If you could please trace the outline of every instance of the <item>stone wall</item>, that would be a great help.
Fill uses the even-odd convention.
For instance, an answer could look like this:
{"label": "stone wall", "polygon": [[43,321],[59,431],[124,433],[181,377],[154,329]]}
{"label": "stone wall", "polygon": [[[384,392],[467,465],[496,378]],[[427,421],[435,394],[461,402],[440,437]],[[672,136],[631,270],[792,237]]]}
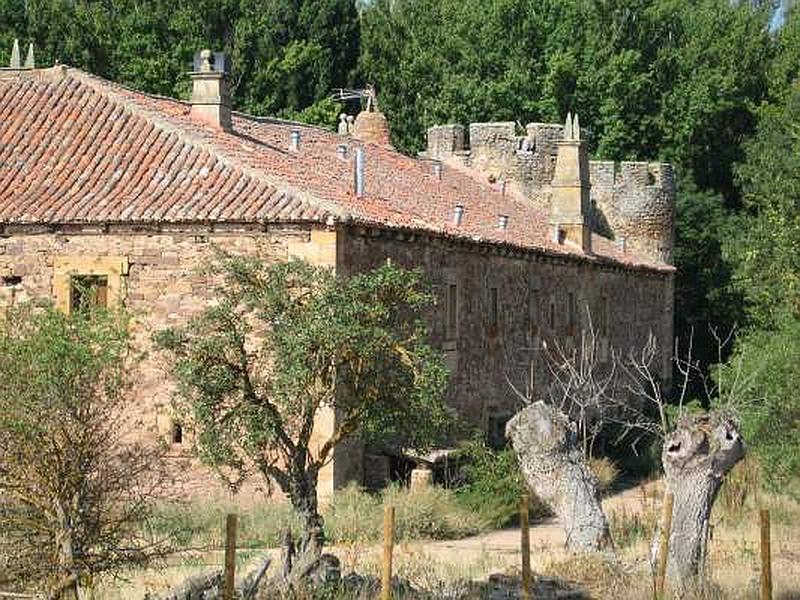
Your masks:
{"label": "stone wall", "polygon": [[[389,258],[394,264],[422,268],[432,283],[439,302],[430,318],[435,343],[445,350],[452,372],[448,401],[464,418],[491,431],[494,416],[511,415],[521,404],[506,380],[506,374],[522,390],[530,377],[532,363],[536,396],[545,395],[549,380],[542,341],[558,339],[563,344],[579,343],[581,330],[588,330],[589,314],[600,337],[601,355],[607,361],[609,345],[624,351],[644,346],[650,332],[656,336],[659,350],[657,368],[666,380],[671,378],[671,354],[673,339],[673,277],[671,273],[598,265],[579,259],[548,257],[531,253],[508,254],[493,248],[455,242],[419,235],[382,233],[353,229],[342,235],[339,262],[349,272],[373,268]],[[454,283],[457,287],[458,322],[456,339],[445,340],[445,288]],[[497,323],[491,324],[493,294],[497,299]]]}
{"label": "stone wall", "polygon": [[[59,290],[64,273],[86,274],[109,273],[109,282],[118,275],[114,265],[124,264],[118,289],[121,300],[135,317],[135,341],[140,348],[149,349],[151,335],[162,328],[181,324],[206,306],[210,298],[209,281],[197,271],[211,255],[213,246],[236,253],[258,255],[268,262],[283,261],[293,255],[334,267],[336,256],[336,233],[295,226],[274,226],[266,230],[262,227],[200,228],[162,228],[158,231],[145,232],[122,228],[109,230],[78,228],[55,233],[42,230],[16,228],[0,238],[0,306],[36,298],[51,298],[65,309]],[[131,431],[123,433],[145,439],[170,441],[173,424],[178,419],[173,408],[173,386],[167,368],[158,353],[150,352],[137,366],[130,403]],[[235,498],[212,472],[198,463],[191,455],[192,431],[186,428],[183,444],[170,446],[170,461],[175,479],[175,493],[183,496],[244,503],[256,501],[266,493],[263,485],[254,477]],[[321,475],[321,489],[326,496],[333,490],[335,471],[331,465]],[[332,415],[325,413],[318,420],[315,435],[319,440],[331,429]]]}
{"label": "stone wall", "polygon": [[[255,254],[267,261],[282,261],[293,255],[333,267],[344,275],[376,267],[388,259],[401,266],[422,268],[442,300],[447,286],[456,285],[457,322],[455,336],[445,336],[445,303],[440,301],[429,316],[434,342],[444,349],[453,372],[447,400],[468,421],[502,437],[502,422],[521,405],[506,381],[506,375],[522,390],[532,371],[537,395],[544,395],[549,379],[541,342],[554,339],[575,343],[588,322],[587,308],[606,352],[609,345],[625,350],[643,345],[650,331],[659,339],[661,375],[668,379],[671,373],[673,278],[672,273],[594,264],[577,258],[548,257],[533,253],[509,253],[490,246],[450,241],[432,236],[356,228],[329,231],[289,226],[215,229],[183,228],[142,231],[122,228],[96,229],[79,228],[57,232],[16,228],[0,237],[0,306],[40,297],[58,298],[59,276],[65,272],[106,269],[120,278],[117,286],[125,304],[136,316],[136,340],[147,348],[152,333],[164,327],[178,325],[204,308],[209,300],[209,282],[196,270],[211,254],[213,245],[237,253]],[[176,419],[172,403],[173,384],[158,353],[151,353],[138,365],[131,403],[133,422],[130,434],[148,439],[168,439]],[[267,490],[254,478],[236,498],[191,455],[191,430],[182,445],[170,447],[177,494],[246,504],[261,499]],[[357,442],[338,448],[333,461],[321,475],[320,490],[323,499],[348,480],[365,481],[364,464],[377,464],[373,457],[364,457]],[[336,415],[322,410],[315,427],[315,440],[324,439],[331,431]],[[491,321],[496,298],[496,322]]]}
{"label": "stone wall", "polygon": [[[443,125],[428,129],[428,147],[422,156],[442,161],[445,165],[465,171],[477,179],[524,198],[543,208],[548,208],[557,150],[556,143],[563,135],[563,124],[529,123],[523,135],[514,122],[470,123],[468,141],[462,125]],[[595,232],[619,241],[627,250],[656,261],[671,264],[674,245],[674,217],[675,187],[672,166],[662,163],[590,161],[591,198],[594,203],[593,228]]]}

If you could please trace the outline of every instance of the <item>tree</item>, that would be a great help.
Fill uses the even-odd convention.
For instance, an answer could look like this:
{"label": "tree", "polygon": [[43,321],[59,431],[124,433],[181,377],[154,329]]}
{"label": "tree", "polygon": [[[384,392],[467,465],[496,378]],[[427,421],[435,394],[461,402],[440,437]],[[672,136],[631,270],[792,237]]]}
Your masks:
{"label": "tree", "polygon": [[[509,421],[506,432],[512,443],[527,481],[540,498],[549,503],[560,517],[567,536],[567,548],[575,552],[599,551],[611,545],[608,523],[599,498],[597,482],[587,465],[587,457],[578,444],[579,434],[586,440],[592,422],[592,433],[614,426],[621,434],[617,442],[630,433],[643,432],[656,435],[662,442],[662,462],[667,490],[676,498],[670,535],[669,574],[683,586],[690,585],[704,565],[711,510],[724,477],[744,455],[744,447],[734,410],[743,390],[737,374],[731,383],[718,376],[716,388],[708,390],[708,395],[720,399],[713,411],[692,414],[684,410],[684,400],[690,377],[705,375],[692,357],[676,359],[676,370],[684,376],[677,400],[677,418],[671,415],[668,396],[659,376],[655,339],[651,337],[638,353],[630,352],[627,357],[610,347],[608,361],[601,361],[596,337],[591,327],[582,334],[582,343],[570,352],[557,346],[548,356],[554,383],[548,401],[534,401],[530,394],[519,394],[527,405]],[[654,544],[653,561],[657,565],[658,545]],[[719,353],[729,340],[720,340]]]}
{"label": "tree", "polygon": [[[388,265],[344,280],[328,270],[297,260],[267,266],[256,258],[220,255],[208,271],[220,281],[214,289],[215,303],[184,327],[160,332],[157,342],[169,352],[180,387],[179,393],[190,408],[198,433],[200,457],[229,475],[235,485],[252,469],[269,484],[276,483],[303,520],[303,535],[297,546],[289,542],[288,556],[296,556],[287,583],[295,583],[313,570],[320,559],[324,541],[323,523],[318,510],[317,489],[319,473],[341,443],[351,438],[394,440],[399,446],[429,447],[450,421],[450,412],[441,401],[447,378],[442,356],[429,345],[422,317],[433,300],[422,284],[420,273]],[[331,434],[316,445],[312,440],[317,416],[326,409],[337,417]]]}
{"label": "tree", "polygon": [[740,386],[751,400],[740,408],[743,433],[750,447],[758,457],[762,479],[772,489],[800,496],[796,481],[800,473],[800,400],[797,391],[800,381],[800,319],[785,316],[769,330],[750,330],[739,337],[732,355],[726,364],[720,367],[720,376],[730,378],[730,372],[740,372]]}
{"label": "tree", "polygon": [[143,531],[161,483],[160,454],[158,447],[147,447],[119,438],[127,426],[123,405],[129,384],[127,360],[131,351],[127,318],[121,314],[100,311],[65,315],[50,307],[39,309],[26,306],[7,310],[0,320],[0,527],[0,553],[7,561],[1,575],[21,586],[29,585],[46,590],[55,598],[75,599],[79,584],[97,574],[113,573],[128,565],[145,563],[166,551],[166,542],[151,539]]}
{"label": "tree", "polygon": [[194,53],[205,47],[225,52],[230,60],[232,103],[236,109],[260,115],[303,116],[303,110],[329,96],[333,88],[352,86],[359,53],[360,27],[354,0],[278,0],[266,3],[253,0],[196,1],[180,0],[154,0],[144,3],[137,0],[118,0],[75,2],[64,0],[1,0],[0,5],[0,56],[5,56],[14,38],[34,43],[38,64],[50,65],[58,60],[145,92],[188,98],[190,85],[185,73],[190,70]]}
{"label": "tree", "polygon": [[731,236],[725,246],[726,254],[734,265],[734,284],[747,300],[746,309],[752,322],[761,328],[772,328],[785,316],[800,317],[800,258],[796,249],[800,246],[800,112],[800,84],[794,84],[783,103],[763,106],[757,133],[745,144],[746,160],[738,166],[738,175],[744,191],[744,203],[746,211],[737,222],[736,235]]}

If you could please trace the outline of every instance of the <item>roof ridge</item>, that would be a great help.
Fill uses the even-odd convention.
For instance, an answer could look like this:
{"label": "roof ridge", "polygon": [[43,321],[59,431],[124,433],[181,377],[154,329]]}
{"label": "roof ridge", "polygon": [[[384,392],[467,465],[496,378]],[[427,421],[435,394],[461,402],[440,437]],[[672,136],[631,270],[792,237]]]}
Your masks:
{"label": "roof ridge", "polygon": [[[209,153],[227,167],[241,172],[248,177],[268,184],[290,197],[339,219],[347,220],[352,216],[338,204],[287,184],[281,179],[272,175],[263,169],[246,164],[232,156],[218,144],[176,123],[175,119],[171,119],[156,109],[143,106],[137,103],[133,98],[125,97],[120,91],[136,96],[170,102],[185,107],[191,107],[191,103],[173,98],[148,94],[108,80],[74,67],[67,67],[66,77],[71,78],[79,83],[84,84],[135,115],[143,118],[157,128],[168,134],[173,133],[190,146]],[[203,125],[191,123],[199,129]]]}

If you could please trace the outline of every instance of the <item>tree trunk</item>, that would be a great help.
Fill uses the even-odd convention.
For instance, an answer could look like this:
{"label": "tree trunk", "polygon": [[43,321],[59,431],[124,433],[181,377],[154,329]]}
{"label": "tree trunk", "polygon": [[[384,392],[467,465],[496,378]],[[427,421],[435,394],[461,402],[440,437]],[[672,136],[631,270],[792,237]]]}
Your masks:
{"label": "tree trunk", "polygon": [[528,485],[542,501],[546,502],[560,518],[566,534],[566,547],[573,552],[590,552],[602,550],[611,545],[608,524],[600,502],[597,480],[586,464],[581,450],[576,447],[576,434],[574,426],[566,416],[555,408],[540,401],[529,405],[513,417],[507,424],[506,435],[510,438]]}
{"label": "tree trunk", "polygon": [[60,574],[61,579],[49,595],[60,600],[78,600],[78,588],[77,575],[74,571],[74,553],[71,521],[67,513],[63,508],[60,503],[56,502],[56,508],[60,531],[56,540],[56,549]]}
{"label": "tree trunk", "polygon": [[[745,447],[739,432],[739,425],[733,417],[719,412],[712,412],[699,415],[688,415],[680,420],[675,431],[668,435],[663,444],[662,455],[666,487],[674,496],[673,512],[668,561],[668,577],[677,582],[682,588],[691,585],[704,566],[709,532],[709,521],[713,505],[725,476],[745,454]],[[652,551],[653,565],[658,565],[658,531],[653,542]]]}
{"label": "tree trunk", "polygon": [[292,506],[301,519],[303,530],[299,540],[294,541],[290,533],[285,537],[283,551],[285,562],[280,580],[272,583],[281,587],[296,588],[299,583],[304,583],[319,567],[325,540],[324,535],[323,520],[318,510],[317,491],[317,471],[302,464],[296,466],[290,475],[288,494]]}

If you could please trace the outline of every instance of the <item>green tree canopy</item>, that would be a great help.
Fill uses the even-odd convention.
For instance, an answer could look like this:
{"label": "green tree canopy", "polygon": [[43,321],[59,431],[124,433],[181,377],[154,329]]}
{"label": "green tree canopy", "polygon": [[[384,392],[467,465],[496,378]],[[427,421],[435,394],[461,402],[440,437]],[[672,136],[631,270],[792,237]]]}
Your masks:
{"label": "green tree canopy", "polygon": [[193,54],[205,46],[226,53],[231,60],[232,98],[235,108],[251,113],[291,116],[329,96],[332,88],[351,85],[359,53],[359,16],[352,0],[281,0],[258,2],[253,0],[189,1],[90,0],[83,2],[64,0],[1,0],[0,5],[0,51],[4,57],[15,37],[23,44],[34,42],[38,63],[50,65],[59,60],[146,92],[187,98],[190,90],[186,72],[191,71]]}
{"label": "green tree canopy", "polygon": [[747,309],[752,321],[759,326],[770,328],[785,315],[800,319],[800,201],[800,84],[795,83],[780,103],[763,106],[757,134],[745,144],[746,160],[738,167],[738,175],[743,189],[745,210],[736,223],[735,235],[730,236],[725,250],[735,265],[735,285],[747,300]]}
{"label": "green tree canopy", "polygon": [[[301,546],[318,558],[324,539],[317,504],[317,483],[320,470],[331,460],[335,447],[352,437],[391,439],[399,446],[424,448],[436,442],[452,419],[442,400],[447,376],[441,354],[429,346],[423,316],[433,300],[416,271],[408,271],[389,265],[345,279],[324,268],[299,261],[267,265],[259,259],[221,255],[210,271],[220,279],[215,289],[216,302],[183,328],[163,331],[157,336],[161,346],[169,351],[180,386],[180,396],[186,401],[198,431],[198,446],[202,459],[240,478],[254,468],[268,485],[276,482],[302,517],[306,532]],[[314,438],[315,420],[326,409],[337,416],[330,432]]]}
{"label": "green tree canopy", "polygon": [[0,318],[0,511],[0,562],[4,563],[0,583],[14,582],[24,588],[55,592],[55,598],[76,598],[77,585],[85,576],[118,571],[133,564],[141,564],[164,552],[166,547],[142,536],[142,531],[160,487],[163,473],[158,446],[148,447],[122,439],[120,432],[130,429],[123,410],[130,381],[128,377],[130,345],[126,315],[103,311],[65,315],[51,307],[38,309],[28,306],[5,311]]}

